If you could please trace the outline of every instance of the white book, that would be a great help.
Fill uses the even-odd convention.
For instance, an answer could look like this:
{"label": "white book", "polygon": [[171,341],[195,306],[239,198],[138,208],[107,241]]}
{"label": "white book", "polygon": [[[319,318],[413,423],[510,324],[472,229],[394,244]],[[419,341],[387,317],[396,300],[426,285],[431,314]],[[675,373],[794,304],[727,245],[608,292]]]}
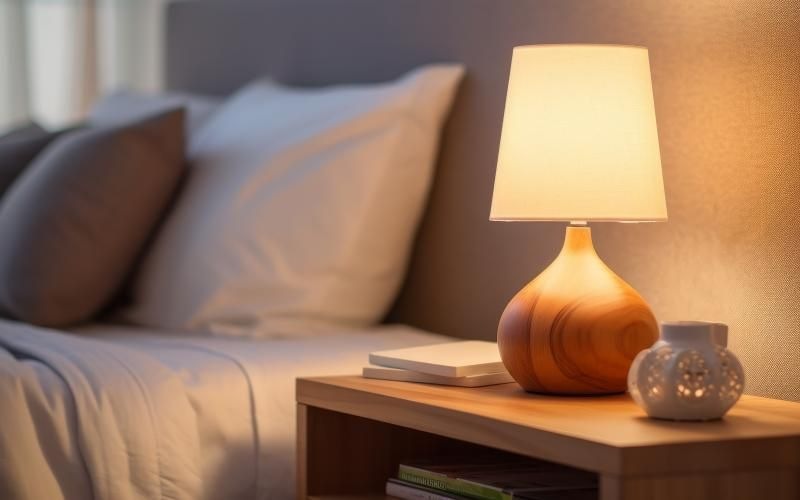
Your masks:
{"label": "white book", "polygon": [[463,377],[491,373],[498,373],[507,371],[502,362],[496,342],[482,341],[462,341],[449,343],[400,349],[381,351],[370,353],[369,360],[371,364],[386,367],[403,369],[433,375],[448,377]]}
{"label": "white book", "polygon": [[464,387],[479,387],[513,382],[513,379],[508,372],[502,372],[482,374],[460,377],[451,377],[429,374],[403,369],[374,366],[368,366],[363,368],[362,375],[366,378],[423,383]]}

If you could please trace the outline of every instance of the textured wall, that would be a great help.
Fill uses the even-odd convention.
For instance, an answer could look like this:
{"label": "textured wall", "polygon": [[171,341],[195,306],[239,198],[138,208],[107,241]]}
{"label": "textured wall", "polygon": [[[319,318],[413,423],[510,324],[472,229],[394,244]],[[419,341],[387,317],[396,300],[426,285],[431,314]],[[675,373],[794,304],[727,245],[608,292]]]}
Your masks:
{"label": "textured wall", "polygon": [[670,221],[663,225],[632,227],[611,226],[600,228],[598,247],[610,263],[639,288],[660,318],[712,318],[731,324],[730,348],[742,358],[748,376],[747,389],[750,393],[800,400],[800,159],[800,4],[796,1],[739,1],[659,2],[673,7],[645,9],[638,15],[645,19],[657,16],[664,22],[651,23],[652,36],[664,41],[654,55],[653,71]]}
{"label": "textured wall", "polygon": [[[540,2],[538,19],[530,25],[540,26],[542,18],[558,26],[557,32],[539,37],[536,42],[575,41],[637,43],[649,46],[669,214],[669,223],[632,225],[596,224],[593,231],[599,254],[648,299],[659,319],[713,319],[731,324],[730,347],[741,357],[747,372],[747,392],[800,401],[800,83],[800,2],[739,0],[661,1],[599,1]],[[487,223],[490,190],[467,185],[479,210],[462,212],[465,221],[453,222],[453,204],[435,199],[445,187],[436,186],[430,219],[424,225],[420,240],[423,246],[447,233],[453,243],[445,253],[419,247],[406,290],[399,303],[399,317],[428,328],[452,334],[491,338],[505,300],[549,262],[561,244],[563,226],[546,223]],[[466,183],[444,173],[439,182]],[[424,307],[424,301],[442,310],[437,314]]]}

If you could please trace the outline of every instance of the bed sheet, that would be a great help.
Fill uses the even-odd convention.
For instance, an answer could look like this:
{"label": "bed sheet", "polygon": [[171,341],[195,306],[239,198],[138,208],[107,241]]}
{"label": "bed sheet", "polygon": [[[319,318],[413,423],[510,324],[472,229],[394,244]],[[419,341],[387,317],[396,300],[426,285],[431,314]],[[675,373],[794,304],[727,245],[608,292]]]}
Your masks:
{"label": "bed sheet", "polygon": [[204,497],[211,499],[259,498],[278,499],[295,498],[295,461],[296,411],[294,394],[295,378],[305,376],[357,374],[367,362],[369,351],[439,343],[455,340],[402,325],[386,325],[364,330],[338,330],[307,336],[284,338],[261,338],[217,337],[102,324],[95,324],[73,331],[83,336],[124,345],[152,356],[178,375],[185,385],[190,403],[196,414]]}

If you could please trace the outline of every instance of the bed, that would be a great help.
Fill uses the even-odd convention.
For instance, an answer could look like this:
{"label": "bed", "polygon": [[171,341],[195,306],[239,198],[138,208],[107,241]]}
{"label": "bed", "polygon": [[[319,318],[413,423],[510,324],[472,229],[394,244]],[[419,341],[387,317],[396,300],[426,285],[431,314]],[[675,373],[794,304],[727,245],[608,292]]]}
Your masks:
{"label": "bed", "polygon": [[102,324],[87,325],[67,335],[4,320],[0,324],[0,369],[4,370],[0,391],[3,419],[0,446],[4,451],[0,486],[1,498],[291,498],[294,492],[295,436],[294,378],[298,376],[358,373],[371,350],[442,342],[449,339],[404,326],[382,326],[360,331],[339,330],[307,337],[252,340],[203,336]]}
{"label": "bed", "polygon": [[[458,337],[492,338],[494,330],[448,328],[450,336],[435,335],[436,323],[424,320],[460,314],[429,293],[440,286],[439,275],[452,275],[467,249],[452,248],[452,230],[462,231],[464,218],[445,214],[463,203],[459,177],[490,186],[508,63],[513,45],[533,41],[522,24],[478,47],[470,38],[481,29],[502,29],[519,14],[533,14],[535,4],[516,0],[499,10],[489,0],[411,0],[380,2],[369,0],[293,0],[237,1],[173,1],[168,8],[166,36],[166,79],[169,90],[224,97],[252,79],[266,75],[285,85],[312,86],[389,81],[427,63],[462,62],[468,70],[443,135],[433,192],[402,297],[381,326],[357,329],[315,329],[314,334],[263,332],[258,339],[229,338],[97,322],[64,333],[0,320],[1,394],[4,424],[0,430],[0,498],[176,498],[291,498],[294,494],[294,378],[300,376],[358,373],[372,350],[446,342]],[[467,210],[483,212],[486,207],[468,202]],[[428,331],[401,324],[427,324]],[[442,252],[453,253],[454,259],[441,261]],[[457,4],[461,16],[452,15]],[[453,224],[442,226],[443,217]]]}
{"label": "bed", "polygon": [[[304,328],[262,330],[246,336],[138,326],[122,323],[117,315],[109,322],[97,322],[65,330],[33,326],[22,322],[0,319],[0,401],[2,405],[0,433],[0,498],[127,499],[181,499],[292,498],[295,490],[295,414],[294,387],[296,377],[359,373],[371,351],[454,341],[448,337],[402,324],[400,317],[369,327],[330,327],[312,318]],[[367,75],[359,65],[343,66],[357,59],[348,57],[325,71],[318,63],[336,59],[303,60],[302,53],[317,53],[323,40],[311,40],[308,48],[298,47],[294,30],[277,31],[286,22],[299,23],[307,7],[328,5],[313,1],[304,5],[281,2],[176,2],[169,6],[167,37],[168,89],[212,96],[227,96],[252,79],[266,75],[283,84],[303,86],[391,81],[427,63],[457,61],[431,53],[407,59],[398,52],[398,64],[379,68]],[[208,32],[219,20],[228,31],[245,37],[213,49],[214,57],[203,56],[199,34]],[[331,37],[341,39],[343,54],[361,39],[343,25],[332,25]],[[384,11],[356,2],[346,7],[383,21]],[[269,43],[252,38],[262,33],[254,18],[274,24]],[[224,69],[222,61],[242,63],[252,58],[239,69]],[[304,74],[310,67],[324,70],[319,75]],[[226,75],[226,85],[218,85],[215,75]],[[261,51],[263,46],[282,47],[275,52]],[[169,311],[170,305],[156,304],[157,308]],[[204,76],[211,65],[219,68]]]}

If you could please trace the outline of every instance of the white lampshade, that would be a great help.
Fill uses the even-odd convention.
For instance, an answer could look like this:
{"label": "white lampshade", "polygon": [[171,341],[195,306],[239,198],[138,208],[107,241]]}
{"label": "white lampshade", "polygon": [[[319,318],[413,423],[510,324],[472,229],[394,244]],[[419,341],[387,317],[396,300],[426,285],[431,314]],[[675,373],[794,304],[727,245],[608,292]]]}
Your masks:
{"label": "white lampshade", "polygon": [[513,52],[490,218],[500,220],[658,221],[667,217],[647,48],[601,45],[542,45],[517,47]]}

